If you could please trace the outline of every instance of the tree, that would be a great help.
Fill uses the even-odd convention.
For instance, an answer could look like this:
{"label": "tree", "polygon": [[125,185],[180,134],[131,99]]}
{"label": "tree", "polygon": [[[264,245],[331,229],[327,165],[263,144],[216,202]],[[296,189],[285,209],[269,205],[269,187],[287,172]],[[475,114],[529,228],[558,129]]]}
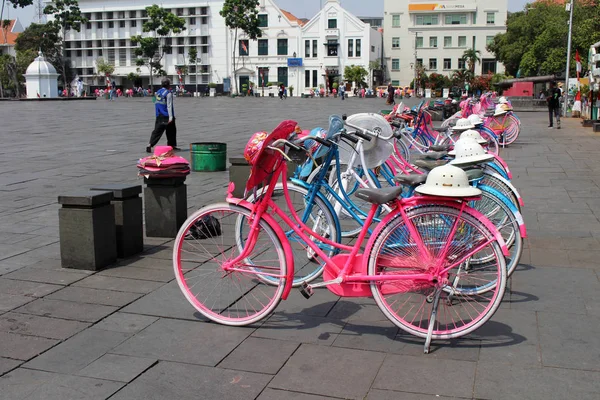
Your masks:
{"label": "tree", "polygon": [[153,5],[145,8],[149,19],[143,25],[143,32],[151,34],[155,36],[145,37],[139,35],[131,37],[131,43],[138,46],[133,53],[137,56],[136,64],[138,67],[145,66],[149,69],[151,91],[154,92],[153,85],[153,79],[154,75],[166,75],[161,63],[163,57],[166,51],[170,49],[170,45],[166,44],[164,38],[174,33],[180,33],[185,30],[185,20],[157,5]]}
{"label": "tree", "polygon": [[480,56],[481,52],[472,48],[473,49],[469,49],[465,50],[461,58],[461,59],[467,63],[468,69],[471,73],[475,74],[475,68],[476,64],[480,61],[479,54]]}
{"label": "tree", "polygon": [[101,76],[104,78],[109,77],[114,73],[115,67],[111,64],[107,62],[101,57],[96,60],[96,65],[97,75]]}
{"label": "tree", "polygon": [[465,83],[466,83],[470,84],[474,78],[474,74],[469,70],[465,69],[460,69],[462,70],[456,70],[451,74],[450,78],[454,86],[464,87]]}
{"label": "tree", "polygon": [[225,24],[230,30],[234,30],[233,49],[233,77],[236,93],[238,93],[237,83],[236,62],[236,50],[238,50],[238,33],[241,31],[246,34],[249,39],[254,40],[262,36],[262,31],[259,26],[258,13],[259,0],[225,0],[220,14],[225,20]]}
{"label": "tree", "polygon": [[13,8],[23,8],[33,4],[33,0],[2,0],[2,2],[0,10],[0,21],[2,21],[3,20],[4,12],[5,7],[7,3],[13,6]]}
{"label": "tree", "polygon": [[60,47],[56,45],[61,41],[53,25],[47,24],[37,24],[33,23],[22,32],[19,34],[15,41],[15,49],[17,52],[21,51],[34,50],[36,54],[40,49],[44,55],[55,67],[54,62],[60,61]]}
{"label": "tree", "polygon": [[[87,18],[82,16],[77,0],[52,0],[44,9],[44,14],[54,16],[54,20],[50,21],[47,25],[54,27],[56,33],[60,34],[63,44],[65,37],[67,31],[72,30],[79,32],[81,28],[81,24],[88,22]],[[60,71],[63,81],[65,89],[69,81],[67,79],[67,69],[64,49],[64,45],[61,43],[56,45],[60,47],[60,52],[61,58]],[[69,92],[67,90],[67,96],[69,96]]]}
{"label": "tree", "polygon": [[[516,75],[520,71],[520,76],[548,75],[552,74],[563,75],[566,63],[565,57],[567,52],[568,22],[569,13],[565,9],[564,5],[551,2],[538,1],[532,4],[527,4],[524,11],[510,14],[507,20],[507,33],[496,35],[492,43],[486,47],[500,61],[504,64],[507,72],[511,75]],[[587,65],[587,59],[589,47],[600,40],[600,6],[598,0],[576,1],[573,14],[572,45],[572,56],[578,50],[584,66]],[[574,73],[576,64],[572,61],[570,74]]]}
{"label": "tree", "polygon": [[350,66],[346,66],[344,72],[344,76],[345,80],[350,82],[354,82],[357,87],[366,85],[364,79],[369,73],[365,68],[361,66],[352,65]]}

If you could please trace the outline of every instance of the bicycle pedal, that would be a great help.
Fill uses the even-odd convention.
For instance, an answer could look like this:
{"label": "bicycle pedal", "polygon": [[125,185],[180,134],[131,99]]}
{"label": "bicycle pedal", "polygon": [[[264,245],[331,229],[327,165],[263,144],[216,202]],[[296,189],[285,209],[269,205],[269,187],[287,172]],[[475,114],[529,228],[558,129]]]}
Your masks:
{"label": "bicycle pedal", "polygon": [[313,289],[305,282],[303,282],[300,288],[300,291],[303,296],[307,299],[309,299],[314,293]]}

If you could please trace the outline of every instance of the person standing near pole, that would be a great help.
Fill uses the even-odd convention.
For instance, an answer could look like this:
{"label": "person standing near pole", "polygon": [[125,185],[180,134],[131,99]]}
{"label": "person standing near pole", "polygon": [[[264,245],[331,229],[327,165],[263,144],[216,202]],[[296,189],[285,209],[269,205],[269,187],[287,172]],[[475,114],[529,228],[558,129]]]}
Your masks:
{"label": "person standing near pole", "polygon": [[549,128],[553,128],[553,123],[554,115],[556,116],[557,124],[557,129],[561,129],[560,122],[560,99],[562,95],[560,89],[555,86],[555,82],[550,82],[550,87],[547,98],[546,98],[548,106],[549,114]]}
{"label": "person standing near pole", "polygon": [[172,147],[175,150],[180,150],[177,146],[177,141],[176,137],[177,131],[175,119],[174,104],[174,97],[172,92],[170,79],[164,77],[161,82],[161,88],[156,93],[155,111],[156,115],[155,127],[151,135],[149,144],[146,148],[146,153],[152,153],[152,149],[159,141],[165,131],[166,131],[167,141],[167,145]]}

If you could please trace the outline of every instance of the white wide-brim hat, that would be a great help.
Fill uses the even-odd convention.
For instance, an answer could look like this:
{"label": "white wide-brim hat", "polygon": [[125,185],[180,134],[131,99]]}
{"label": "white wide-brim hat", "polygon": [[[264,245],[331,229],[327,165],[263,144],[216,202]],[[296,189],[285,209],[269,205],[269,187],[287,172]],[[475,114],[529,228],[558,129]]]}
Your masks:
{"label": "white wide-brim hat", "polygon": [[495,158],[493,154],[488,154],[478,142],[474,139],[469,137],[465,137],[456,142],[454,149],[454,153],[455,159],[449,163],[453,165],[466,165],[480,163],[490,161]]}
{"label": "white wide-brim hat", "polygon": [[425,184],[419,186],[414,190],[419,194],[436,196],[451,197],[475,197],[481,195],[481,190],[470,185],[468,179],[466,172],[457,167],[448,164],[443,166],[437,167],[430,171]]}

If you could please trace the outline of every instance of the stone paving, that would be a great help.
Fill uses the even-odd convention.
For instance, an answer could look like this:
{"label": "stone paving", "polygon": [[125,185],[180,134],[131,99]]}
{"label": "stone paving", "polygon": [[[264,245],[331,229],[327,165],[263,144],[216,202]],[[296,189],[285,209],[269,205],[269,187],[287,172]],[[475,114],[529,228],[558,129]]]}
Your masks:
{"label": "stone paving", "polygon": [[[173,277],[170,239],[145,239],[145,252],[140,256],[119,261],[115,267],[94,273],[60,268],[57,195],[107,182],[140,183],[134,164],[143,153],[152,125],[152,105],[147,98],[115,101],[0,103],[0,399],[302,399],[427,399],[432,398],[499,399],[597,399],[600,388],[600,281],[600,157],[600,140],[573,120],[563,120],[563,130],[547,130],[545,113],[522,113],[523,133],[518,143],[503,152],[525,201],[524,215],[529,231],[525,252],[501,307],[493,319],[475,334],[457,341],[435,343],[429,356],[422,353],[422,341],[399,332],[369,299],[347,300],[321,290],[307,301],[295,290],[268,321],[256,327],[234,328],[202,322],[180,292]],[[329,113],[376,111],[386,107],[380,99],[286,99],[179,99],[177,106],[180,147],[196,141],[225,141],[231,156],[239,155],[252,132],[273,129],[282,119],[295,119],[307,128],[326,124]],[[224,173],[193,173],[187,180],[190,210],[224,198],[228,175]]]}

